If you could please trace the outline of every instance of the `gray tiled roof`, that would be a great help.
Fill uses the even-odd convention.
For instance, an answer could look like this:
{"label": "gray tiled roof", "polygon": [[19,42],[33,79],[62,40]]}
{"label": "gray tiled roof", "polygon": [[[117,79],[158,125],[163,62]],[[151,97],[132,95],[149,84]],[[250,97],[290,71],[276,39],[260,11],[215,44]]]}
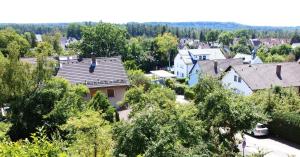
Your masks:
{"label": "gray tiled roof", "polygon": [[[232,67],[240,76],[252,90],[264,89],[269,88],[276,85],[284,87],[299,87],[300,85],[300,64],[296,62],[287,62],[283,63],[261,64],[255,64],[250,66],[248,65],[238,65],[232,66]],[[281,73],[280,77],[277,76],[276,71],[276,67],[278,64],[281,65]]]}
{"label": "gray tiled roof", "polygon": [[66,79],[70,81],[71,83],[76,84],[82,84],[86,85],[90,88],[104,87],[119,86],[127,86],[129,85],[129,81],[121,60],[120,57],[114,57],[110,58],[98,58],[96,59],[97,63],[96,68],[95,66],[94,72],[90,72],[91,59],[89,58],[85,58],[81,61],[71,61],[62,63],[60,68],[57,74],[57,77],[61,77]]}
{"label": "gray tiled roof", "polygon": [[[198,61],[198,64],[201,70],[201,74],[208,75],[210,75],[214,77],[219,77],[222,73],[223,72],[228,68],[233,65],[239,65],[243,64],[243,59],[237,58],[239,59],[226,59],[212,60]],[[215,60],[218,64],[217,63],[217,68],[215,71],[214,64]]]}

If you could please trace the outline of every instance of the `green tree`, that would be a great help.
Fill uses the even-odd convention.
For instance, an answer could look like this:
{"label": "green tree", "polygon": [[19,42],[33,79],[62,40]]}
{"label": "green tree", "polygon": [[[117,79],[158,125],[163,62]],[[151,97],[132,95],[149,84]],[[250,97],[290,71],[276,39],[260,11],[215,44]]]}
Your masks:
{"label": "green tree", "polygon": [[114,122],[114,119],[115,109],[110,102],[107,97],[102,93],[98,91],[97,91],[95,95],[93,97],[89,102],[87,105],[93,109],[100,112],[105,113],[104,118],[106,120],[110,122]]}
{"label": "green tree", "polygon": [[44,131],[45,130],[40,130],[36,133],[31,134],[31,140],[26,139],[24,140],[20,140],[16,142],[6,141],[0,141],[0,156],[8,156],[15,157],[24,156],[28,157],[33,156],[37,157],[50,156],[57,156],[64,157],[68,156],[66,152],[61,149],[65,147],[65,143],[57,139],[53,139],[52,141],[47,137]]}
{"label": "green tree", "polygon": [[53,47],[54,50],[57,55],[58,53],[58,55],[62,53],[63,49],[64,48],[62,48],[60,43],[61,43],[62,34],[60,32],[56,32],[54,35],[52,43]]}
{"label": "green tree", "polygon": [[151,156],[182,156],[205,155],[209,156],[212,155],[208,149],[208,145],[204,142],[203,137],[205,131],[203,128],[203,123],[197,119],[196,114],[197,111],[195,107],[191,105],[179,106],[181,105],[167,104],[165,108],[160,108],[152,105],[151,109],[146,108],[138,114],[135,115],[130,123],[122,122],[117,125],[113,130],[116,143],[115,152],[114,152],[116,156],[123,154],[129,156],[134,156],[141,155],[146,157]]}
{"label": "green tree", "polygon": [[224,32],[220,33],[220,34],[218,38],[220,44],[221,43],[224,45],[230,46],[228,45],[232,44],[234,36],[233,35],[231,32]]}
{"label": "green tree", "polygon": [[196,92],[195,99],[195,104],[197,104],[204,101],[205,97],[210,93],[215,90],[220,89],[222,86],[218,80],[210,76],[200,76],[200,78],[194,89],[195,94]]}
{"label": "green tree", "polygon": [[27,40],[31,47],[32,48],[36,47],[37,46],[36,37],[34,33],[32,32],[25,32],[24,35],[25,39]]}
{"label": "green tree", "polygon": [[87,26],[83,27],[82,32],[82,38],[81,49],[83,53],[84,56],[89,56],[92,52],[96,53],[97,56],[104,57],[108,57],[118,55],[125,55],[124,52],[126,41],[126,30],[121,27],[117,25],[106,23],[100,23],[95,26]]}
{"label": "green tree", "polygon": [[87,110],[75,116],[69,118],[66,124],[62,125],[61,129],[69,132],[68,138],[72,141],[69,148],[70,156],[96,156],[94,157],[101,156],[112,156],[113,140],[112,141],[111,127],[107,121],[102,118],[102,115],[98,112],[90,110]]}
{"label": "green tree", "polygon": [[178,40],[175,36],[170,33],[165,33],[162,35],[157,36],[154,40],[155,44],[157,47],[157,49],[154,55],[154,59],[155,57],[158,62],[166,63],[169,62],[169,68],[171,64],[171,59],[172,61],[175,56],[175,54],[177,50]]}
{"label": "green tree", "polygon": [[8,104],[13,101],[15,101],[22,97],[24,95],[29,93],[34,89],[35,85],[35,83],[33,75],[34,72],[32,67],[30,64],[21,62],[19,61],[19,57],[20,47],[16,41],[10,43],[7,47],[8,53],[9,51],[8,58],[6,58],[2,55],[0,55],[0,65],[1,63],[0,72],[0,89],[1,87],[0,93],[1,97],[0,98],[0,105],[1,107],[4,103]]}
{"label": "green tree", "polygon": [[[210,79],[207,77],[202,80],[197,86],[198,86],[195,91],[197,97],[195,103],[199,111],[198,116],[206,125],[207,137],[210,141],[214,141],[212,145],[214,152],[222,156],[230,156],[235,155],[235,140],[234,135],[241,131],[245,131],[251,129],[256,123],[266,119],[266,117],[263,112],[259,107],[255,106],[253,102],[249,101],[246,101],[244,97],[235,94],[231,91],[224,89],[217,80]],[[220,128],[228,130],[224,133],[221,133]],[[198,96],[203,92],[202,97]]]}
{"label": "green tree", "polygon": [[47,53],[39,53],[41,54],[37,54],[37,63],[35,73],[36,80],[38,84],[42,84],[45,81],[50,79],[54,72],[54,62],[48,60],[48,56]]}
{"label": "green tree", "polygon": [[76,38],[78,41],[81,37],[81,25],[76,23],[72,23],[68,25],[67,30],[67,35],[68,39],[70,37]]}
{"label": "green tree", "polygon": [[60,43],[61,42],[62,34],[60,32],[56,31],[56,32],[50,34],[46,34],[42,35],[43,42],[49,43],[52,47],[54,51],[55,54],[59,55],[61,54],[63,50]]}
{"label": "green tree", "polygon": [[238,30],[235,32],[235,36],[238,38],[243,38],[243,37],[247,39],[249,39],[249,34],[247,30]]}
{"label": "green tree", "polygon": [[145,76],[145,73],[143,71],[139,70],[129,70],[128,72],[127,70],[128,77],[130,81],[130,84],[133,86],[144,86],[145,89],[148,89],[149,88],[151,83],[149,78]]}
{"label": "green tree", "polygon": [[34,54],[35,53],[34,55],[40,54],[47,54],[45,55],[50,56],[54,54],[55,50],[54,50],[52,45],[50,43],[46,42],[40,42],[40,44],[39,42],[37,46],[34,50]]}
{"label": "green tree", "polygon": [[296,33],[298,32],[295,32],[292,37],[291,40],[290,44],[297,43],[299,43],[300,42],[300,38],[299,34]]}
{"label": "green tree", "polygon": [[69,84],[66,80],[59,78],[52,78],[41,85],[43,86],[39,86],[35,89],[23,94],[17,101],[12,101],[10,105],[11,113],[11,118],[12,126],[8,132],[12,140],[16,140],[21,138],[25,138],[29,137],[31,133],[34,133],[36,128],[45,125],[44,116],[51,112],[54,106],[55,102],[61,100],[64,96],[68,89]]}
{"label": "green tree", "polygon": [[292,48],[291,45],[285,44],[283,44],[279,46],[278,49],[277,54],[282,55],[288,55],[292,52]]}
{"label": "green tree", "polygon": [[89,92],[88,88],[86,86],[82,85],[74,85],[69,88],[68,92],[66,92],[61,100],[55,102],[54,105],[53,110],[52,108],[51,112],[44,116],[44,117],[52,128],[57,128],[57,126],[61,125],[66,123],[66,122],[70,117],[75,116],[83,111],[87,108],[86,105],[84,98]]}
{"label": "green tree", "polygon": [[294,56],[295,54],[295,59],[296,61],[300,59],[300,47],[296,47],[293,51]]}
{"label": "green tree", "polygon": [[219,32],[220,31],[215,30],[211,30],[207,32],[205,38],[207,42],[212,43],[218,40]]}
{"label": "green tree", "polygon": [[[204,42],[205,40],[205,36],[203,32],[204,31],[201,31],[199,37],[200,42]],[[179,37],[178,36],[178,38],[179,38]]]}
{"label": "green tree", "polygon": [[230,47],[230,48],[232,52],[237,53],[250,54],[251,52],[250,48],[247,46],[240,44],[236,44]]}
{"label": "green tree", "polygon": [[6,29],[0,30],[0,50],[5,56],[9,54],[8,45],[9,45],[13,42],[17,43],[16,45],[20,46],[19,47],[19,55],[23,56],[29,51],[30,45],[26,39],[20,35],[14,30],[10,28]]}

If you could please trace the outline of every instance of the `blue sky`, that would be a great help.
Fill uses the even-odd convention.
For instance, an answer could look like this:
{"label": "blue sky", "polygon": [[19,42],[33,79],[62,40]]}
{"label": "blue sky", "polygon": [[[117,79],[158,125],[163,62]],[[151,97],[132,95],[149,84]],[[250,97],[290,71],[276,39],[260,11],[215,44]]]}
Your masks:
{"label": "blue sky", "polygon": [[105,22],[122,23],[135,21],[136,22],[162,21],[167,22],[203,21],[234,22],[251,25],[287,26],[300,26],[300,14],[299,7],[300,1],[294,0],[2,0],[0,8],[0,23],[40,23],[93,21],[97,22],[101,20]]}

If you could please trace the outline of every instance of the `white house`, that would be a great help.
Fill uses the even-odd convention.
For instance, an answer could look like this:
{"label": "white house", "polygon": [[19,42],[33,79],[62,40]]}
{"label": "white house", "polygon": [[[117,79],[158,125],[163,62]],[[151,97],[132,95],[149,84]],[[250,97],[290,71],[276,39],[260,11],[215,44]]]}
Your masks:
{"label": "white house", "polygon": [[243,59],[245,64],[260,64],[264,63],[262,61],[255,53],[251,55],[239,53],[237,53],[234,57],[235,59],[240,58],[242,58]]}
{"label": "white house", "polygon": [[244,65],[234,65],[227,69],[227,73],[223,76],[222,80],[222,84],[227,88],[233,89],[237,93],[244,95],[250,95],[254,92],[258,90],[267,89],[273,86],[289,87],[293,87],[297,88],[300,93],[300,64],[296,62],[288,62],[284,63],[277,64],[279,63],[265,64],[258,64],[250,65],[252,64]]}
{"label": "white house", "polygon": [[179,51],[174,60],[174,74],[175,74],[177,78],[187,78],[189,75],[190,70],[191,70],[194,65],[199,60],[211,60],[222,59],[226,59],[220,49],[187,49],[185,50],[179,50]]}

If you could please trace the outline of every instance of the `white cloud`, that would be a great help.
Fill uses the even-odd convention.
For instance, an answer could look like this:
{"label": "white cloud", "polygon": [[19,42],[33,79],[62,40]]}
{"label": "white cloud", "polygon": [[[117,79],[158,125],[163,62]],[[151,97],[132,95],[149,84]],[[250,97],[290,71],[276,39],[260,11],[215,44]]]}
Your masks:
{"label": "white cloud", "polygon": [[291,26],[300,25],[300,13],[297,7],[300,3],[294,0],[278,0],[274,1],[268,0],[2,0],[0,8],[0,22],[27,23],[63,22],[88,21],[101,21],[120,23],[124,23],[130,21],[144,22],[153,21],[223,21],[239,22],[240,23],[254,25],[268,25]]}

